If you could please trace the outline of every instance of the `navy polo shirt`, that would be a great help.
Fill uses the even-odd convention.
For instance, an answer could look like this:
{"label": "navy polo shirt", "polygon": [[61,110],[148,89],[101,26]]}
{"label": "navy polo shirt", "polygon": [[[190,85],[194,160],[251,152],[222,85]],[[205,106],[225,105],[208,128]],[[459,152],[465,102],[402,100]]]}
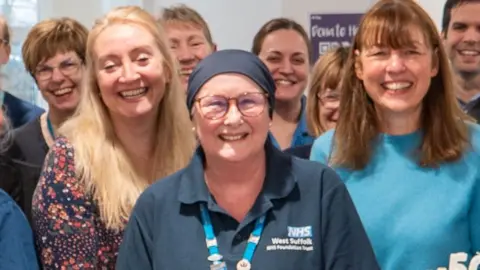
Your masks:
{"label": "navy polo shirt", "polygon": [[278,150],[270,141],[266,143],[267,162],[267,173],[263,189],[251,210],[243,221],[239,223],[217,204],[209,192],[204,180],[203,155],[200,148],[188,167],[152,185],[140,196],[132,213],[125,231],[117,262],[116,269],[152,269],[173,270],[210,269],[209,255],[201,220],[199,204],[203,203],[207,205],[218,244],[219,250],[227,264],[228,269],[236,269],[237,262],[241,260],[250,234],[258,217],[266,213],[265,227],[252,260],[252,269],[298,270],[305,269],[341,269],[372,270],[379,269],[370,244],[348,192],[334,171],[318,163],[293,157]]}

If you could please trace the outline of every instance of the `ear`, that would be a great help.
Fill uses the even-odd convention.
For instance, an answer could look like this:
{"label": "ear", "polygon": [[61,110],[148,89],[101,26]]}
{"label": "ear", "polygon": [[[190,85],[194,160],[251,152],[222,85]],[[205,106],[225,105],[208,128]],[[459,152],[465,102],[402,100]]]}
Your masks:
{"label": "ear", "polygon": [[[11,48],[10,45],[4,45],[4,47],[5,53],[3,57],[0,57],[0,66],[3,65],[7,64],[8,63],[11,52]],[[0,50],[2,49],[1,47]]]}
{"label": "ear", "polygon": [[217,51],[217,44],[216,43],[212,43],[212,53]]}
{"label": "ear", "polygon": [[356,77],[360,80],[363,80],[363,74],[362,67],[360,61],[360,54],[359,50],[355,50],[354,53],[355,56],[354,61],[354,65],[355,73]]}
{"label": "ear", "polygon": [[431,77],[435,77],[438,74],[439,70],[440,61],[440,57],[439,53],[438,48],[436,48],[433,53],[432,58],[432,62]]}

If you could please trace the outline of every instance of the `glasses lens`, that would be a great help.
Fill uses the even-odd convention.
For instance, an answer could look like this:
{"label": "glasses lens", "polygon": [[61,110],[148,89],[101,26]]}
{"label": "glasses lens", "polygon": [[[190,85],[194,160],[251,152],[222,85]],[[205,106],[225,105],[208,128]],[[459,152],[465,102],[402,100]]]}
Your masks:
{"label": "glasses lens", "polygon": [[222,117],[226,112],[228,108],[228,101],[225,97],[217,96],[208,96],[203,98],[201,98],[199,103],[201,111],[203,116],[210,119],[216,119]]}
{"label": "glasses lens", "polygon": [[64,62],[66,63],[62,63],[59,67],[61,71],[64,75],[70,75],[76,72],[78,67],[78,64],[71,62]]}
{"label": "glasses lens", "polygon": [[257,116],[263,112],[265,105],[265,95],[264,95],[260,93],[250,93],[243,95],[238,98],[238,108],[243,115],[245,116],[254,117],[252,116]]}

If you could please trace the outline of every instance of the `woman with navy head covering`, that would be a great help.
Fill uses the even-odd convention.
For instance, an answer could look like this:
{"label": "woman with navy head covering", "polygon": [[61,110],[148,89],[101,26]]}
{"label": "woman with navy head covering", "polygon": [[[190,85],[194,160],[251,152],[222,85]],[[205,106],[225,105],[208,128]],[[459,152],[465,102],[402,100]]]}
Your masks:
{"label": "woman with navy head covering", "polygon": [[274,102],[275,84],[266,66],[253,54],[238,50],[225,50],[214,53],[201,61],[190,77],[187,94],[187,103],[200,145],[195,156],[186,168],[152,185],[139,198],[127,226],[117,263],[117,269],[289,269],[378,269],[372,249],[346,188],[332,170],[320,164],[298,159],[283,153],[275,147],[268,136]]}

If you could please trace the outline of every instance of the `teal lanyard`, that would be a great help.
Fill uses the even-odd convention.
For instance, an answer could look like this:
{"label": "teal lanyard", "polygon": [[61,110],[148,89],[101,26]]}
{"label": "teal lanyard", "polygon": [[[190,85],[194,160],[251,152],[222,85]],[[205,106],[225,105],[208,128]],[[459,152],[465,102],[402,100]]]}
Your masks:
{"label": "teal lanyard", "polygon": [[54,134],[54,130],[50,120],[48,117],[47,115],[47,127],[50,134],[53,140],[55,138]]}
{"label": "teal lanyard", "polygon": [[3,90],[0,90],[0,108],[3,106],[4,102],[4,97],[5,95]]}
{"label": "teal lanyard", "polygon": [[[223,256],[219,254],[218,244],[214,233],[212,224],[209,213],[207,208],[204,204],[200,204],[201,215],[202,223],[204,230],[206,238],[207,247],[209,251],[209,255],[208,260],[212,262],[212,265],[210,266],[211,270],[227,270],[226,264],[223,260]],[[262,215],[261,217],[257,219],[253,232],[251,234],[246,247],[242,260],[239,261],[237,265],[237,270],[251,270],[251,264],[255,250],[259,242],[262,232],[264,228],[266,216]]]}

